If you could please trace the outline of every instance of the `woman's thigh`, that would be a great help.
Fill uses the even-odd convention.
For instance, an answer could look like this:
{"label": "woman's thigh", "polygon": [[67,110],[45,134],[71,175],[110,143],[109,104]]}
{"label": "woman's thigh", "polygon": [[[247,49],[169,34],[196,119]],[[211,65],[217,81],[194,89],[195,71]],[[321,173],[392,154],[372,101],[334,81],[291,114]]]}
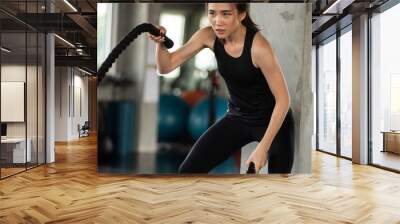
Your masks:
{"label": "woman's thigh", "polygon": [[[268,173],[290,173],[293,165],[294,153],[294,122],[291,110],[289,111],[281,127],[273,140],[268,153]],[[253,129],[253,140],[260,141],[266,132],[267,126],[263,127],[257,127]]]}
{"label": "woman's thigh", "polygon": [[250,142],[250,130],[246,127],[238,120],[229,116],[225,116],[213,125],[198,139],[181,165],[179,169],[179,173],[207,173],[219,164],[223,162],[231,156],[236,150],[240,150],[242,146]]}

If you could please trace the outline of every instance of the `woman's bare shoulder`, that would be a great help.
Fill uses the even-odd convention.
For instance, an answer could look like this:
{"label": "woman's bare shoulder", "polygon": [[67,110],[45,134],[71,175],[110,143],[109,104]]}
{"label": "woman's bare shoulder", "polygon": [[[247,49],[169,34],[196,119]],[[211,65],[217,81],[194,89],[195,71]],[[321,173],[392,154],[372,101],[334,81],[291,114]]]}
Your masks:
{"label": "woman's bare shoulder", "polygon": [[252,60],[254,65],[257,67],[258,67],[259,60],[265,60],[265,58],[269,58],[273,56],[273,51],[271,46],[269,42],[261,33],[262,32],[257,32],[254,37],[251,49]]}
{"label": "woman's bare shoulder", "polygon": [[255,35],[253,40],[252,49],[264,51],[271,47],[269,41],[260,33],[262,32],[257,32]]}
{"label": "woman's bare shoulder", "polygon": [[204,42],[203,42],[205,46],[211,49],[213,49],[213,46],[216,36],[211,26],[206,26],[208,27],[201,28],[199,31],[199,33],[201,37]]}

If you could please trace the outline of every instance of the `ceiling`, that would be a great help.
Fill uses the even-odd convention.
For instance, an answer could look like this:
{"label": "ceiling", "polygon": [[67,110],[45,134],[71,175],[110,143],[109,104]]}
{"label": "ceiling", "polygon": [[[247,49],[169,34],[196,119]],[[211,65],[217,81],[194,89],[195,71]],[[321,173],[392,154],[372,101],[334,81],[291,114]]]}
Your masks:
{"label": "ceiling", "polygon": [[[9,60],[19,58],[27,53],[27,59],[36,53],[36,41],[30,40],[35,36],[28,34],[28,44],[29,45],[25,45],[25,31],[34,33],[53,32],[57,35],[55,39],[55,43],[56,65],[78,66],[95,74],[96,68],[96,50],[97,44],[96,39],[97,16],[96,5],[97,1],[93,0],[47,0],[48,4],[43,0],[29,0],[25,1],[7,0],[0,0],[0,18],[2,33],[2,46],[6,46],[14,51],[7,55]],[[35,43],[29,43],[31,41]]]}
{"label": "ceiling", "polygon": [[389,0],[315,0],[312,1],[313,5],[312,20],[312,30],[313,44],[318,44],[321,40],[325,39],[335,33],[337,29],[341,29],[352,23],[352,18],[366,12],[375,10],[376,9],[387,2]]}

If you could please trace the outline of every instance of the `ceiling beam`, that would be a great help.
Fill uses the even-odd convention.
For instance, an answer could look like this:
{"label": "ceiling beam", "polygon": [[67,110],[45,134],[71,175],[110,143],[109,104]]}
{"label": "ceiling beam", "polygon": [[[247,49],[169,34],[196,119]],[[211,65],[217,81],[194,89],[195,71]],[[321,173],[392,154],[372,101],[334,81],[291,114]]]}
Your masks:
{"label": "ceiling beam", "polygon": [[329,5],[322,11],[322,14],[342,14],[345,8],[346,8],[354,2],[356,1],[354,0],[337,0],[335,1],[334,1]]}
{"label": "ceiling beam", "polygon": [[68,14],[67,16],[83,29],[89,36],[91,38],[92,38],[96,39],[97,35],[97,30],[88,22],[86,18],[79,14]]}

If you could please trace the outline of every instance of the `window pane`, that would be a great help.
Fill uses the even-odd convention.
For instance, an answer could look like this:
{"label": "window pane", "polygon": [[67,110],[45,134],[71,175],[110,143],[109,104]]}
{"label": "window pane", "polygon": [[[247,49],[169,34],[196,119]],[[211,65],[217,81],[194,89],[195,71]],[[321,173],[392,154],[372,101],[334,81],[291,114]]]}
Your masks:
{"label": "window pane", "polygon": [[341,155],[352,158],[352,32],[350,31],[340,37],[340,65],[341,70],[340,77],[340,109],[341,131]]}
{"label": "window pane", "polygon": [[[400,134],[400,113],[399,109],[400,81],[400,66],[398,54],[400,51],[400,31],[397,27],[400,20],[400,4],[399,4],[380,14],[375,15],[372,19],[372,69],[371,86],[372,90],[371,109],[372,123],[371,127],[372,137],[372,163],[387,167],[394,169],[400,170]],[[388,132],[385,134],[382,132]]]}
{"label": "window pane", "polygon": [[313,150],[316,150],[316,124],[317,110],[316,87],[316,68],[317,64],[316,59],[316,48],[314,45],[312,48],[312,82],[313,100],[314,98],[313,105],[314,112],[313,117],[314,115],[313,124],[313,130],[312,144]]}
{"label": "window pane", "polygon": [[319,107],[318,116],[319,119],[318,124],[318,148],[327,152],[336,153],[336,43],[335,38],[334,40],[320,46],[318,50],[319,52],[319,57],[318,64],[319,62],[318,81],[318,103]]}
{"label": "window pane", "polygon": [[45,86],[46,88],[45,81],[46,81],[45,76],[45,63],[46,57],[45,46],[46,42],[44,33],[39,33],[38,48],[38,61],[39,59],[38,68],[38,79],[37,77],[38,85],[38,147],[38,156],[37,161],[39,165],[45,163],[45,106]]}
{"label": "window pane", "polygon": [[38,69],[38,65],[37,67],[38,59],[37,55],[38,53],[37,45],[38,47],[38,36],[36,32],[27,32],[27,47],[28,51],[27,60],[27,73],[26,90],[27,92],[26,97],[27,97],[26,101],[27,107],[26,106],[27,118],[27,148],[29,157],[27,161],[27,167],[29,168],[37,165],[37,115],[37,106],[38,104],[37,99],[37,95],[38,87],[37,89]]}
{"label": "window pane", "polygon": [[104,61],[111,50],[110,42],[111,36],[111,32],[107,32],[106,27],[111,27],[112,4],[104,3],[98,3],[97,6],[98,28],[97,26],[97,67],[100,67],[101,63]]}
{"label": "window pane", "polygon": [[[25,101],[26,81],[27,67],[26,63],[27,59],[27,38],[26,32],[21,25],[16,31],[13,27],[6,27],[1,29],[1,83],[0,87],[1,91],[1,121],[4,131],[2,131],[1,150],[0,167],[1,165],[1,177],[3,178],[21,171],[25,170],[25,163],[27,158],[30,159],[29,148],[27,154],[26,145],[26,131],[25,108]],[[0,12],[0,17],[7,18],[8,16]],[[21,2],[21,7],[25,8],[25,4]]]}

